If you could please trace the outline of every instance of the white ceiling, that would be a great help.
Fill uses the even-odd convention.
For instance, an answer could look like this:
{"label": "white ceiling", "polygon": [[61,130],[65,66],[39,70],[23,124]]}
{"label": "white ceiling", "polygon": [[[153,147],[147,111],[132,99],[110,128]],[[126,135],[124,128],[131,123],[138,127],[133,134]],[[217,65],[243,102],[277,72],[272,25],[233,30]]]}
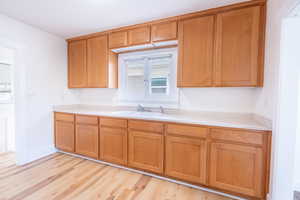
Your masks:
{"label": "white ceiling", "polygon": [[163,18],[205,9],[241,2],[246,0],[0,0],[0,13],[34,26],[46,31],[60,36],[66,38],[99,31],[122,26],[145,22],[150,20]]}

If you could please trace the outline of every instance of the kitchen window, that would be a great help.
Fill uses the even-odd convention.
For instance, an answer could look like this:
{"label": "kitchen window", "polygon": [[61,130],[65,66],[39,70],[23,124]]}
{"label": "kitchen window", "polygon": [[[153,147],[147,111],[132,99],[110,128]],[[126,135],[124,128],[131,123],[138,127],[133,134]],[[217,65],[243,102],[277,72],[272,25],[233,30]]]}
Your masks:
{"label": "kitchen window", "polygon": [[120,83],[120,98],[119,98],[121,102],[152,103],[177,103],[178,95],[178,90],[176,86],[176,72],[177,48],[173,48],[169,49],[152,50],[146,51],[120,54],[119,57],[120,77],[119,75]]}

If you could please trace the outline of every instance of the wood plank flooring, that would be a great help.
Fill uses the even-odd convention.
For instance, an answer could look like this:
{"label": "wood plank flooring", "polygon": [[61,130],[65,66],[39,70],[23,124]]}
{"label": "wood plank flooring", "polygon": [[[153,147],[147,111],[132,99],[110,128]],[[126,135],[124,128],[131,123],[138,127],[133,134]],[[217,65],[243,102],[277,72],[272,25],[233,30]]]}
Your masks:
{"label": "wood plank flooring", "polygon": [[22,166],[16,166],[13,153],[0,154],[0,200],[94,200],[191,200],[233,200],[228,198],[169,182],[121,169],[115,168],[91,161],[60,153],[56,153],[26,165]]}

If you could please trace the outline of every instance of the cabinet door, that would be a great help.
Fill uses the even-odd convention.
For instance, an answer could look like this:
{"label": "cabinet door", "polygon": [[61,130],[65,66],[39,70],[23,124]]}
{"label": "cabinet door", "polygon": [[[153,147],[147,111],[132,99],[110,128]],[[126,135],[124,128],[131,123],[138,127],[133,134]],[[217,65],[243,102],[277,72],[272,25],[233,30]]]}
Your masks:
{"label": "cabinet door", "polygon": [[74,123],[72,122],[60,121],[56,121],[55,124],[55,144],[57,148],[63,150],[63,151],[74,152],[74,144],[75,132]]}
{"label": "cabinet door", "polygon": [[107,87],[108,77],[108,40],[107,35],[103,35],[105,36],[101,36],[90,39],[87,40],[87,81],[88,87],[93,88],[103,88]]}
{"label": "cabinet door", "polygon": [[259,29],[260,23],[260,6],[247,8],[222,13],[217,15],[216,51],[215,62],[216,62],[215,83],[218,86],[256,86],[258,83],[259,64],[258,60],[259,44],[259,35],[262,34]]}
{"label": "cabinet door", "polygon": [[210,171],[210,186],[250,196],[261,197],[262,195],[263,183],[262,185],[263,175],[263,153],[262,148],[222,143],[212,143],[211,146]]}
{"label": "cabinet door", "polygon": [[207,142],[202,139],[194,139],[178,137],[171,136],[167,136],[166,141],[166,175],[174,177],[184,180],[189,181],[196,183],[206,184],[206,180],[207,174],[206,175],[207,146]]}
{"label": "cabinet door", "polygon": [[129,45],[135,45],[149,43],[150,41],[150,28],[149,26],[145,26],[147,27],[143,27],[134,29],[128,31],[128,37]]}
{"label": "cabinet door", "polygon": [[92,125],[81,124],[77,124],[76,127],[76,153],[87,156],[93,158],[97,159],[99,156],[99,147],[98,143],[99,141],[98,130],[98,126]]}
{"label": "cabinet door", "polygon": [[213,54],[214,44],[214,16],[207,16],[205,17],[201,17],[185,20],[179,22],[179,52],[178,75],[178,87],[201,87],[212,86],[213,70],[213,60],[214,52]]}
{"label": "cabinet door", "polygon": [[117,32],[114,32],[109,34],[109,48],[118,48],[123,47],[128,45],[128,40],[127,42],[128,38],[127,39],[128,35],[127,31],[121,31]]}
{"label": "cabinet door", "polygon": [[163,136],[158,134],[153,134],[148,132],[134,131],[130,131],[129,134],[129,166],[142,169],[149,171],[151,171],[157,173],[163,173]]}
{"label": "cabinet door", "polygon": [[127,129],[116,128],[102,127],[100,129],[100,159],[110,162],[118,164],[123,164],[123,165],[127,164]]}
{"label": "cabinet door", "polygon": [[157,42],[162,41],[173,40],[177,38],[177,22],[175,21],[171,22],[167,22],[163,23],[155,24],[151,26],[151,32],[152,42]]}
{"label": "cabinet door", "polygon": [[86,40],[81,40],[79,41],[74,41],[69,43],[68,46],[68,80],[69,88],[79,88],[86,87],[87,83],[87,78],[86,57],[86,49],[87,45],[86,44]]}

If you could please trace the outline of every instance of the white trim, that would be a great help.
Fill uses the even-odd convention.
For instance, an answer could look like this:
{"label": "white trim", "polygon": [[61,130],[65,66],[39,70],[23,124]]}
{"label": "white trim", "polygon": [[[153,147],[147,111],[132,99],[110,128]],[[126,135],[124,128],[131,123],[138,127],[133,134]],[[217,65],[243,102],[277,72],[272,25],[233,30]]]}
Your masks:
{"label": "white trim", "polygon": [[276,99],[277,97],[276,107],[276,111],[274,115],[273,136],[273,140],[272,144],[273,148],[271,175],[271,199],[273,200],[292,199],[293,195],[294,183],[293,183],[295,176],[294,169],[295,153],[297,129],[297,114],[299,94],[299,86],[298,82],[300,73],[298,56],[297,51],[299,47],[300,41],[298,38],[299,30],[294,29],[300,25],[300,19],[296,24],[297,18],[285,18],[282,22],[282,28],[280,46],[281,47],[280,54],[280,63],[278,75],[278,81]]}
{"label": "white trim", "polygon": [[[132,105],[132,103],[144,103],[152,105],[162,104],[166,105],[168,104],[177,106],[179,102],[179,91],[176,85],[177,69],[176,65],[177,55],[177,47],[173,48],[169,48],[161,49],[149,50],[138,52],[124,53],[119,55],[118,60],[119,73],[118,80],[120,84],[118,101],[117,104],[120,105]],[[137,58],[141,59],[141,56],[147,54],[147,57],[168,54],[172,54],[173,57],[170,69],[170,73],[172,74],[169,79],[170,84],[169,87],[169,91],[173,91],[167,95],[154,95],[151,97],[140,100],[129,99],[125,96],[124,92],[126,89],[127,81],[124,75],[127,74],[125,65],[126,60],[137,59]],[[145,74],[150,74],[146,70]],[[147,87],[145,92],[149,92]],[[148,68],[144,69],[148,70]],[[149,86],[149,81],[148,84]]]}
{"label": "white trim", "polygon": [[[27,75],[26,66],[24,65],[26,58],[23,53],[25,51],[25,47],[14,42],[9,39],[3,38],[0,34],[0,47],[8,48],[12,50],[14,55],[13,56],[12,66],[13,70],[13,80],[12,85],[14,98],[14,102],[15,110],[14,108],[15,128],[15,138],[16,158],[16,162],[18,165],[28,162],[27,158],[28,156],[28,139],[26,135],[28,129],[26,121],[27,117],[26,115],[27,111],[26,85],[26,79]],[[15,125],[18,124],[18,126]]]}
{"label": "white trim", "polygon": [[29,163],[44,157],[52,154],[56,152],[57,150],[55,149],[53,145],[49,145],[49,146],[41,148],[40,148],[37,150],[29,152],[28,157],[27,155],[27,160],[23,163],[18,163],[21,165]]}
{"label": "white trim", "polygon": [[178,184],[193,188],[199,190],[208,192],[226,197],[227,197],[238,200],[246,200],[246,199],[232,195],[221,192],[211,189],[203,187],[190,184],[185,182],[172,179],[165,177],[164,177],[150,173],[122,166],[115,164],[90,158],[83,156],[71,153],[62,151],[60,150],[56,150],[59,152],[84,159],[85,159],[99,163],[126,170],[137,173],[149,176],[162,180]]}

